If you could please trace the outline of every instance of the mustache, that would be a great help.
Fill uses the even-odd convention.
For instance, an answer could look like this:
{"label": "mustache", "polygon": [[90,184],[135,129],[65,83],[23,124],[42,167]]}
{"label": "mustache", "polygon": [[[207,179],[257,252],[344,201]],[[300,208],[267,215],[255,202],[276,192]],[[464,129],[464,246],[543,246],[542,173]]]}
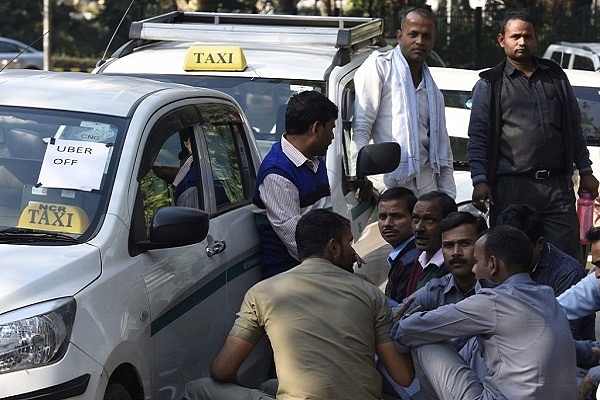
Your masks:
{"label": "mustache", "polygon": [[466,264],[467,262],[467,260],[463,258],[452,258],[449,262],[450,265],[461,264]]}

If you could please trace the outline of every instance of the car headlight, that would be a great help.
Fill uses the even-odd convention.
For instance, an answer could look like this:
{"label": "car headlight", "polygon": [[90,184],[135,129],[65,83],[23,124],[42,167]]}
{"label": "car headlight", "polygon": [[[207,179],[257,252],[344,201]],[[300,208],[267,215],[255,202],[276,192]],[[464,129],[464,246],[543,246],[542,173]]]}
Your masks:
{"label": "car headlight", "polygon": [[74,298],[62,298],[29,306],[0,316],[0,374],[25,369],[38,367],[54,363],[61,359],[66,352],[75,317],[76,303]]}
{"label": "car headlight", "polygon": [[21,64],[20,60],[16,59],[13,60],[9,59],[3,59],[1,60],[0,61],[0,68],[5,68],[9,69],[16,68],[22,68],[22,64]]}

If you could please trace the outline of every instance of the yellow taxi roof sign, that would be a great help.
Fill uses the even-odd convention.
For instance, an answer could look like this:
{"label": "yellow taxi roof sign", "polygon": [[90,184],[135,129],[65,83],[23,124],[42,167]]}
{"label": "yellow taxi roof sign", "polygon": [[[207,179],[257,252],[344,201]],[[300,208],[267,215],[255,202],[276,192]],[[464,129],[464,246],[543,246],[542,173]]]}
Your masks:
{"label": "yellow taxi roof sign", "polygon": [[17,226],[21,228],[28,228],[49,231],[77,234],[81,234],[89,227],[89,220],[87,214],[80,208],[76,206],[49,203],[35,202],[30,202],[21,213]]}
{"label": "yellow taxi roof sign", "polygon": [[184,70],[189,71],[245,71],[247,64],[242,48],[238,46],[207,46],[193,45],[188,49],[184,63]]}

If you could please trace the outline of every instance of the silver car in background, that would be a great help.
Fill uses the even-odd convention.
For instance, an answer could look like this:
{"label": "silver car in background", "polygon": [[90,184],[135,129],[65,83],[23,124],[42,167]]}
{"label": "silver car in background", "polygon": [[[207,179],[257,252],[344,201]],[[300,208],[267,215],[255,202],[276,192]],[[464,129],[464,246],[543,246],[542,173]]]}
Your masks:
{"label": "silver car in background", "polygon": [[30,69],[43,69],[43,63],[44,53],[34,48],[16,40],[0,37],[0,70],[5,69],[23,68]]}

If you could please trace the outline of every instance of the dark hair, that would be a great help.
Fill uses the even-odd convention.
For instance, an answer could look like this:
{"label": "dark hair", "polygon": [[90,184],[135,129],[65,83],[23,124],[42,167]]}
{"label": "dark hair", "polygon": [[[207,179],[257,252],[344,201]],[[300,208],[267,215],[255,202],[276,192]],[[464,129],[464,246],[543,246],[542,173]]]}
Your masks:
{"label": "dark hair", "polygon": [[318,122],[324,125],[332,118],[336,120],[338,116],[338,110],[337,106],[321,93],[314,91],[304,91],[293,95],[288,102],[285,115],[285,129],[286,133],[292,135],[305,133],[313,123]]}
{"label": "dark hair", "polygon": [[437,20],[435,16],[429,9],[423,8],[409,8],[404,14],[400,22],[400,30],[404,29],[403,28],[406,17],[411,13],[415,13],[424,18],[427,18],[432,20],[433,21],[435,30],[437,30]]}
{"label": "dark hair", "polygon": [[500,28],[499,33],[503,35],[505,32],[506,26],[509,21],[512,20],[518,19],[532,24],[535,33],[536,31],[536,27],[534,21],[530,15],[524,11],[518,10],[514,11],[509,11],[505,13],[505,15],[500,24]]}
{"label": "dark hair", "polygon": [[535,209],[528,205],[524,204],[511,204],[499,214],[496,221],[496,225],[509,225],[517,228],[524,232],[528,237],[530,242],[534,245],[541,237],[545,237],[545,232],[543,222]]}
{"label": "dark hair", "polygon": [[585,237],[590,243],[600,241],[600,227],[597,227],[591,226],[586,233]]}
{"label": "dark hair", "polygon": [[484,232],[488,229],[486,221],[480,216],[476,216],[470,212],[462,211],[457,211],[449,213],[440,223],[439,226],[440,233],[453,229],[461,225],[466,224],[475,225],[477,233],[479,235]]}
{"label": "dark hair", "polygon": [[488,260],[492,255],[502,260],[507,267],[509,273],[526,272],[530,272],[532,261],[532,246],[524,232],[517,228],[509,225],[500,225],[490,228],[480,237],[484,239],[485,256]]}
{"label": "dark hair", "polygon": [[295,236],[299,259],[302,260],[312,256],[322,256],[326,246],[330,239],[334,238],[341,243],[343,238],[344,229],[350,229],[350,221],[344,217],[336,213],[323,209],[318,209],[310,211],[301,217],[296,227]]}
{"label": "dark hair", "polygon": [[432,191],[421,195],[418,199],[418,201],[437,201],[440,206],[442,210],[442,219],[446,217],[450,213],[458,210],[456,202],[447,194],[441,191]]}
{"label": "dark hair", "polygon": [[417,201],[417,197],[413,193],[412,191],[406,188],[402,187],[393,187],[384,191],[379,197],[378,201],[378,205],[383,201],[398,200],[402,200],[405,202],[408,212],[412,215],[413,210],[415,205]]}

